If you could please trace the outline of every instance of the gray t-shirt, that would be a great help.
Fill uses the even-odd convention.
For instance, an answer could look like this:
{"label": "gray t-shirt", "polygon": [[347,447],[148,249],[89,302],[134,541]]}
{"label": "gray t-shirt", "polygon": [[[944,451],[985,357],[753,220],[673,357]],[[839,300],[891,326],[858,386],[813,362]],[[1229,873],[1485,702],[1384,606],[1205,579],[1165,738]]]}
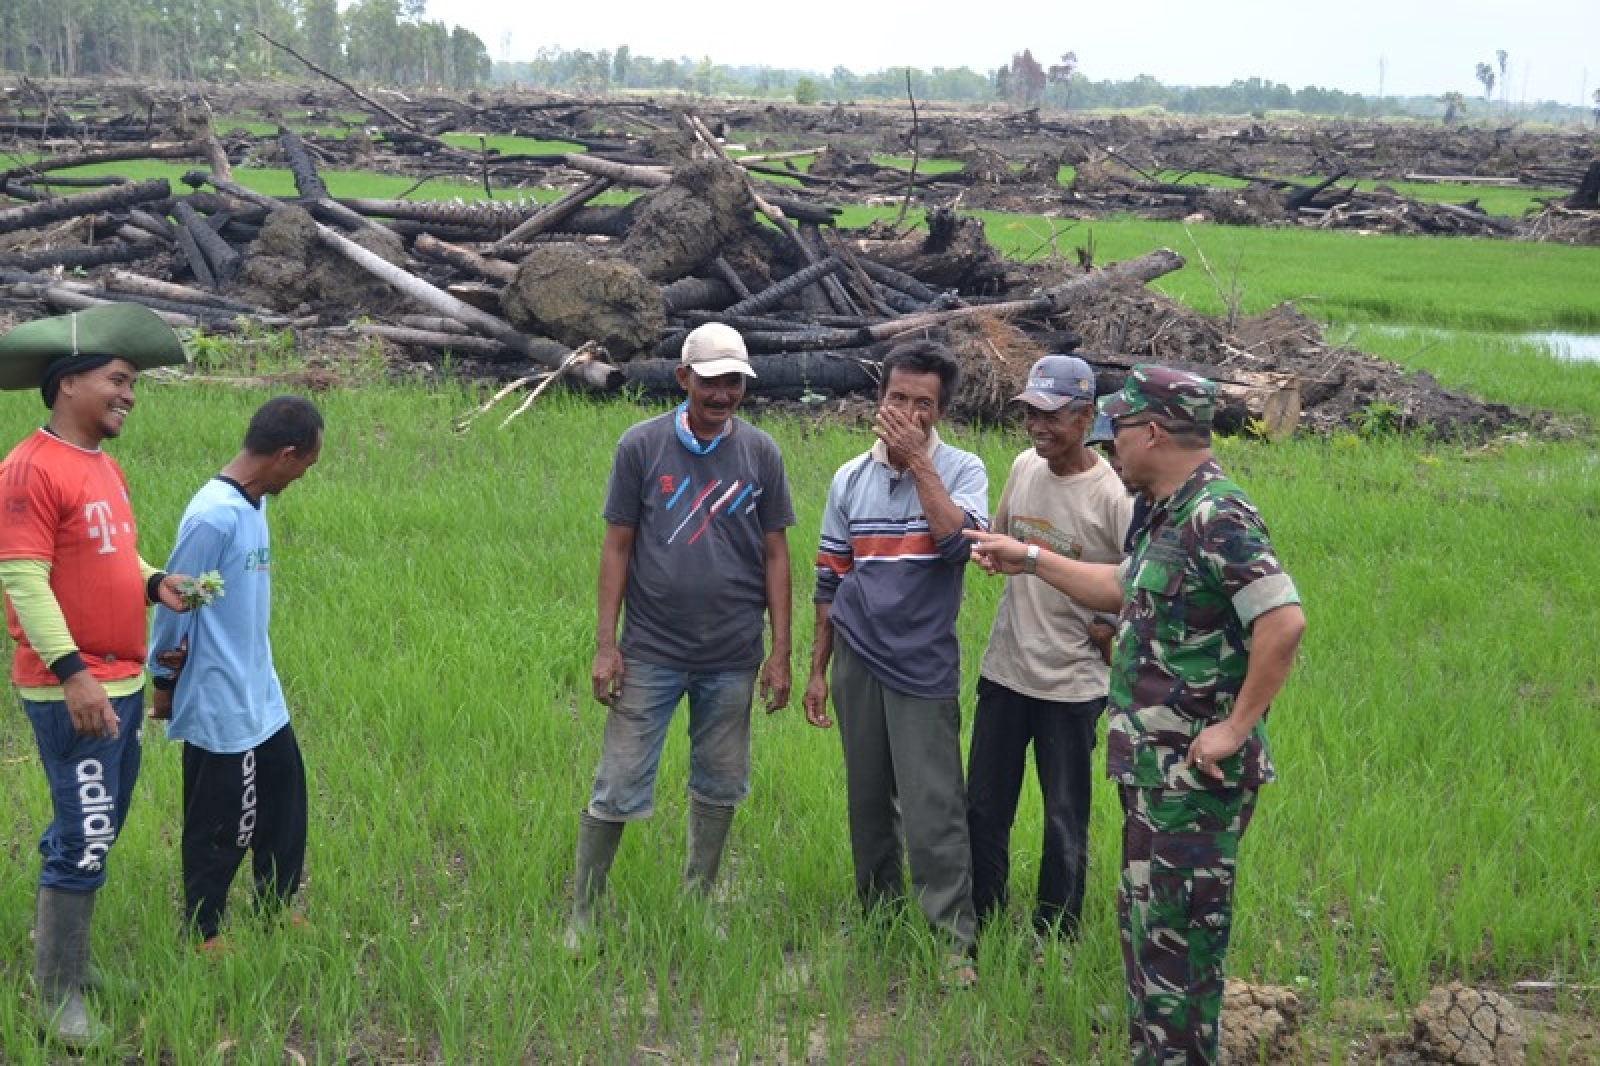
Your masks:
{"label": "gray t-shirt", "polygon": [[620,439],[613,462],[603,514],[606,521],[636,528],[624,595],[624,618],[619,646],[624,656],[663,666],[696,671],[742,670],[759,666],[762,658],[765,607],[765,534],[791,527],[795,520],[781,454],[770,436],[740,419],[709,454],[694,454],[679,441],[672,412],[632,426]]}

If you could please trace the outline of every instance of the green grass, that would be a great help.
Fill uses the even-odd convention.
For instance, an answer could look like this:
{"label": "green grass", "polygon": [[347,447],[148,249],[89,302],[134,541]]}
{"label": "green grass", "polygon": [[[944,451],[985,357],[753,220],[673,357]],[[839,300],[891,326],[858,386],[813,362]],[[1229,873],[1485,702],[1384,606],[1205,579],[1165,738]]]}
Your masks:
{"label": "green grass", "polygon": [[1559,360],[1544,344],[1500,335],[1371,325],[1333,330],[1330,341],[1397,362],[1407,368],[1429,372],[1447,387],[1487,396],[1520,408],[1578,413],[1600,425],[1600,361]]}
{"label": "green grass", "polygon": [[454,146],[476,152],[486,150],[503,155],[546,155],[560,153],[581,153],[587,150],[583,146],[572,142],[508,135],[483,135],[467,132],[441,134],[440,140]]}
{"label": "green grass", "polygon": [[[568,962],[555,944],[569,903],[574,828],[599,752],[603,712],[588,696],[600,506],[612,442],[647,409],[552,394],[503,432],[492,415],[461,437],[449,424],[483,397],[462,387],[377,386],[319,396],[330,425],[322,463],[275,504],[275,650],[311,775],[310,931],[274,935],[255,929],[235,896],[236,956],[213,966],[192,957],[178,937],[179,751],[148,730],[140,793],[97,912],[97,961],[140,978],[145,998],[106,1003],[123,1059],[282,1061],[285,1047],[313,1061],[611,1061],[1076,1062],[1123,1062],[1121,977],[1113,909],[1120,818],[1111,788],[1096,782],[1086,936],[1066,963],[1055,951],[1039,966],[1021,926],[1037,857],[1041,810],[1030,778],[1014,838],[1013,925],[982,941],[980,987],[957,997],[938,990],[937,952],[917,923],[864,927],[853,905],[838,738],[807,728],[796,707],[756,721],[754,791],[736,822],[721,941],[680,897],[687,743],[676,727],[662,763],[655,819],[627,831],[614,875],[616,918],[604,955]],[[1469,449],[1346,435],[1270,446],[1222,441],[1221,461],[1258,501],[1305,599],[1311,630],[1269,726],[1279,773],[1245,842],[1230,974],[1296,987],[1308,1001],[1311,1059],[1344,1062],[1373,1026],[1396,1030],[1428,986],[1454,979],[1499,986],[1524,977],[1600,983],[1600,799],[1600,686],[1600,487],[1592,438]],[[989,236],[1013,254],[1048,255],[1091,240],[1101,264],[1171,245],[1191,264],[1157,286],[1205,311],[1221,311],[1234,270],[1247,312],[1290,298],[1336,324],[1332,337],[1496,401],[1600,419],[1600,366],[1559,362],[1514,339],[1436,330],[1600,329],[1592,288],[1594,249],[1105,220],[1086,224],[989,213]],[[114,451],[130,476],[146,559],[162,561],[188,496],[229,458],[261,391],[149,384]],[[43,1059],[26,1011],[36,836],[49,812],[25,719],[13,710],[0,730],[0,1061]],[[798,678],[808,655],[810,556],[830,474],[868,439],[842,427],[768,418],[787,458],[799,523],[793,532]],[[961,623],[967,708],[1000,585],[971,573]],[[995,498],[1020,436],[952,428],[948,436],[985,457]],[[35,398],[0,401],[0,443],[19,439],[42,421]],[[335,195],[392,197],[407,180],[329,173]],[[283,196],[292,190],[286,172],[240,168],[240,180]],[[1565,1013],[1593,1014],[1590,993],[1560,999]],[[895,212],[850,208],[850,223]]]}
{"label": "green grass", "polygon": [[[1594,248],[1483,239],[1399,237],[1287,228],[1238,227],[1145,220],[1124,216],[1084,221],[978,210],[990,242],[1003,253],[1023,260],[1072,259],[1077,248],[1092,248],[1094,264],[1102,266],[1168,247],[1184,256],[1187,266],[1152,283],[1152,287],[1207,315],[1222,316],[1235,298],[1244,314],[1259,313],[1282,302],[1294,301],[1308,314],[1328,324],[1394,323],[1454,329],[1511,332],[1557,330],[1588,333],[1600,330],[1600,309],[1590,278],[1596,266]],[[893,221],[897,208],[850,206],[839,215],[840,227],[860,227],[876,220]],[[908,213],[908,224],[920,224],[924,213],[918,208]]]}
{"label": "green grass", "polygon": [[1480,209],[1491,215],[1519,217],[1542,208],[1542,200],[1565,198],[1571,190],[1448,183],[1385,182],[1363,180],[1356,183],[1361,190],[1384,186],[1404,196],[1428,203],[1466,204],[1475,201]]}
{"label": "green grass", "polygon": [[1159,171],[1151,176],[1157,181],[1170,184],[1205,186],[1224,189],[1245,187],[1249,182],[1234,177],[1195,171],[1169,171]]}
{"label": "green grass", "polygon": [[[627,832],[614,876],[617,912],[605,955],[570,963],[555,946],[567,904],[574,828],[598,756],[603,713],[587,694],[600,505],[611,442],[646,410],[554,395],[506,430],[452,434],[449,422],[479,399],[465,390],[377,386],[319,397],[330,424],[322,463],[274,505],[276,652],[312,777],[307,933],[260,933],[235,898],[236,956],[216,966],[191,957],[176,935],[179,751],[149,731],[138,805],[116,850],[96,921],[98,961],[141,978],[147,998],[109,1003],[122,1055],[200,1062],[230,1041],[246,1061],[276,1061],[287,1046],[313,1060],[604,1061],[816,1054],[827,1061],[1120,1061],[1120,974],[1113,907],[1119,817],[1111,789],[1096,787],[1087,935],[1069,963],[1036,964],[1020,924],[1038,848],[1039,801],[1028,784],[1016,833],[1015,926],[983,941],[980,987],[959,997],[938,991],[935,950],[916,924],[864,928],[852,902],[838,738],[807,728],[795,707],[756,722],[754,792],[737,819],[723,942],[676,892],[683,847],[686,739],[676,728],[663,761],[656,818]],[[1312,630],[1270,725],[1280,773],[1245,844],[1232,973],[1300,988],[1339,1060],[1345,1000],[1366,997],[1404,1008],[1438,980],[1600,979],[1600,836],[1579,830],[1600,815],[1595,678],[1581,664],[1600,661],[1600,493],[1590,441],[1472,451],[1345,437],[1268,447],[1225,441],[1221,460],[1260,503],[1306,600]],[[116,453],[130,475],[147,559],[162,560],[187,496],[231,455],[246,418],[266,393],[148,383]],[[0,717],[0,809],[9,860],[0,869],[0,1057],[21,1063],[39,1054],[25,1015],[35,836],[48,810],[23,717]],[[787,454],[799,524],[793,532],[799,635],[809,634],[809,560],[831,471],[867,443],[863,432],[782,419],[765,421]],[[1590,412],[1600,399],[1593,372],[1534,360],[1526,370],[1563,409]],[[1000,585],[972,573],[961,628],[969,693]],[[952,430],[999,477],[1023,442],[1014,434]],[[16,440],[40,422],[36,401],[20,395],[0,406],[0,440]],[[1474,375],[1496,357],[1472,351],[1433,357],[1435,372]],[[1395,354],[1429,359],[1401,334]]]}
{"label": "green grass", "polygon": [[[924,175],[953,173],[961,171],[965,164],[958,160],[923,157],[917,161],[917,174]],[[911,156],[879,154],[873,154],[870,158],[875,164],[909,171],[912,163]]]}
{"label": "green grass", "polygon": [[[924,158],[918,162],[917,174],[924,175],[950,173],[960,170],[964,164],[954,160]],[[776,161],[762,165],[777,170],[790,168],[808,174],[816,159],[815,153],[794,158]],[[882,154],[871,154],[871,161],[882,166],[910,170],[911,157]],[[802,185],[799,180],[785,176],[763,173],[754,175],[758,180],[775,185],[795,187]],[[744,151],[731,153],[736,158],[747,155],[761,155],[767,152]]]}
{"label": "green grass", "polygon": [[[1519,217],[1542,206],[1541,199],[1558,198],[1568,194],[1564,190],[1515,186],[1499,186],[1444,182],[1436,183],[1363,180],[1339,182],[1334,188],[1344,189],[1353,184],[1359,189],[1368,190],[1381,186],[1407,197],[1428,203],[1465,204],[1474,201],[1489,215]],[[1179,184],[1202,185],[1217,188],[1240,188],[1248,183],[1232,176],[1195,172],[1166,171],[1155,175],[1156,180]],[[1289,179],[1298,184],[1307,185],[1323,179],[1300,176]],[[1070,177],[1062,177],[1063,184],[1070,182]]]}
{"label": "green grass", "polygon": [[[1155,281],[1154,287],[1207,314],[1222,315],[1236,287],[1244,312],[1258,312],[1286,300],[1299,301],[1306,312],[1327,322],[1397,322],[1465,329],[1503,330],[1561,329],[1580,332],[1600,330],[1600,302],[1595,299],[1591,280],[1596,252],[1591,248],[1472,238],[1437,239],[1315,231],[1297,228],[1266,229],[1141,220],[1123,217],[1085,222],[981,211],[990,240],[1009,254],[1048,256],[1052,237],[1063,254],[1091,242],[1098,265],[1132,258],[1164,245],[1182,254],[1189,264],[1180,272]],[[1212,270],[1208,276],[1201,261],[1201,252]]]}

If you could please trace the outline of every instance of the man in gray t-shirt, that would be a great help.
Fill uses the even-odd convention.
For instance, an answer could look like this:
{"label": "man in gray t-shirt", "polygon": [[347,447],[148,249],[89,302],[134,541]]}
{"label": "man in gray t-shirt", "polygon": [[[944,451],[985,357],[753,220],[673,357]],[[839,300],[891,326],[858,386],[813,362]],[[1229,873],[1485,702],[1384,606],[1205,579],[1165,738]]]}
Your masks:
{"label": "man in gray t-shirt", "polygon": [[[667,730],[679,701],[688,696],[690,746],[688,855],[683,876],[687,887],[704,894],[715,881],[735,806],[749,791],[751,706],[758,683],[769,713],[787,705],[791,687],[791,570],[785,531],[795,520],[782,458],[770,436],[734,416],[752,372],[742,339],[733,328],[712,322],[689,333],[676,376],[689,397],[677,410],[631,427],[618,443],[608,485],[598,593],[596,650],[591,679],[595,698],[609,708],[600,764],[578,832],[575,901],[565,940],[570,951],[585,946],[625,823],[652,815],[655,779]],[[771,619],[771,651],[763,666],[763,612]]]}

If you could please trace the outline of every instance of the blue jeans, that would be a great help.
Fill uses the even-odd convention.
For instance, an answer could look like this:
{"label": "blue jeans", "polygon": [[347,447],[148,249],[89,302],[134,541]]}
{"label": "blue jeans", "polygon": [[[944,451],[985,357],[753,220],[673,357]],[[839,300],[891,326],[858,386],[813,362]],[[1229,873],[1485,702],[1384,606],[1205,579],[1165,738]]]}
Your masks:
{"label": "blue jeans", "polygon": [[680,700],[687,694],[689,706],[690,771],[688,785],[690,796],[712,805],[733,806],[743,799],[749,791],[751,736],[751,708],[757,669],[717,672],[688,672],[625,658],[622,692],[608,712],[601,759],[587,811],[598,820],[626,822],[651,817],[654,787],[667,730]]}
{"label": "blue jeans", "polygon": [[107,856],[126,819],[141,764],[141,734],[144,697],[142,692],[111,699],[121,729],[117,738],[90,738],[76,734],[64,701],[22,701],[33,728],[40,757],[52,796],[54,820],[40,838],[39,849],[43,859],[39,885],[74,892],[93,892],[105,884]]}

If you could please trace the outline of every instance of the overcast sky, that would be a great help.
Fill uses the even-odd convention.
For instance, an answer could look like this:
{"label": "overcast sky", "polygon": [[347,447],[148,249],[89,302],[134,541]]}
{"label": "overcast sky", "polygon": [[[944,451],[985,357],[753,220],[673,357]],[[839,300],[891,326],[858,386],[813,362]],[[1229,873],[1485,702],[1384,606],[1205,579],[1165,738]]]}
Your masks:
{"label": "overcast sky", "polygon": [[1382,90],[1390,95],[1434,95],[1455,89],[1470,97],[1483,95],[1473,70],[1480,61],[1497,68],[1496,50],[1509,52],[1507,97],[1513,102],[1552,99],[1571,105],[1587,101],[1600,79],[1600,1],[1588,0],[1339,0],[1333,3],[1304,3],[1299,0],[1098,0],[1094,3],[1030,0],[995,3],[893,3],[869,0],[674,3],[663,0],[611,0],[594,4],[519,0],[428,0],[427,18],[467,27],[482,39],[493,59],[530,60],[542,46],[597,51],[627,44],[634,53],[658,58],[709,57],[724,65],[750,64],[827,72],[840,65],[858,74],[897,66],[993,69],[1027,47],[1044,66],[1073,50],[1085,77],[1122,80],[1146,73],[1169,85],[1212,85],[1255,76],[1297,87],[1311,85],[1372,94]]}

